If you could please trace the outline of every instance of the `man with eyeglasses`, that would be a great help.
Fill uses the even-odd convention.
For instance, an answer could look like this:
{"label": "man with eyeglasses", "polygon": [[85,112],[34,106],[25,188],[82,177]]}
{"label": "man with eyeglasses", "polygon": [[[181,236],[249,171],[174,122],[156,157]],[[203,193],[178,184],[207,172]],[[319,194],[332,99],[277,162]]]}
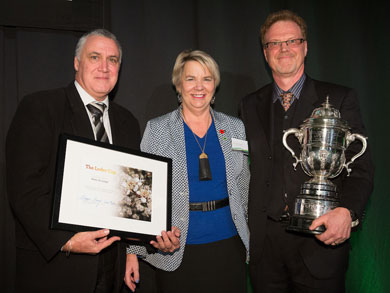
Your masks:
{"label": "man with eyeglasses", "polygon": [[[326,231],[320,235],[286,232],[290,216],[293,212],[295,198],[300,192],[300,185],[310,178],[300,168],[295,171],[292,165],[294,160],[282,143],[283,131],[290,128],[298,128],[303,121],[310,116],[314,108],[320,107],[328,94],[331,104],[341,112],[342,118],[348,122],[353,133],[365,133],[356,94],[352,89],[311,79],[304,71],[304,63],[308,48],[305,22],[299,15],[287,10],[283,10],[270,14],[261,28],[261,39],[265,58],[272,72],[273,82],[244,98],[241,103],[241,115],[245,124],[249,145],[251,164],[251,177],[249,197],[250,257],[250,273],[254,292],[345,292],[345,274],[348,266],[349,240],[352,222],[362,218],[367,201],[373,188],[373,168],[368,151],[354,163],[352,175],[347,177],[345,172],[332,182],[336,184],[341,201],[341,206],[332,210],[313,221],[310,229],[325,225]],[[359,144],[351,144],[346,153],[347,158],[361,150]],[[296,154],[300,153],[299,141],[291,137],[289,144]]]}

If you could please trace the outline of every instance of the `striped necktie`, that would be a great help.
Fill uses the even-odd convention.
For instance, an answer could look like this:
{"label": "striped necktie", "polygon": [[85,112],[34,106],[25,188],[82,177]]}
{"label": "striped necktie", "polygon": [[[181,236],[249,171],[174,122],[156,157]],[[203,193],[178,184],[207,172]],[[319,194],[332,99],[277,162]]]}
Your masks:
{"label": "striped necktie", "polygon": [[94,126],[94,130],[96,138],[97,141],[106,142],[108,142],[108,139],[107,134],[104,127],[103,120],[103,115],[106,105],[102,103],[93,102],[87,105],[87,107],[92,115],[92,119]]}

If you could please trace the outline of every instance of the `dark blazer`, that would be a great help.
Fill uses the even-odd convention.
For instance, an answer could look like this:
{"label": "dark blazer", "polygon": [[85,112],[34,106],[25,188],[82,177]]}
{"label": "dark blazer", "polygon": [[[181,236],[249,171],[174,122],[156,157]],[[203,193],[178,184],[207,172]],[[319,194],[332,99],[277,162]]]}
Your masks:
{"label": "dark blazer", "polygon": [[[52,201],[56,159],[59,137],[60,133],[66,133],[93,139],[94,135],[88,115],[73,82],[68,87],[59,89],[35,93],[27,96],[20,102],[7,136],[6,147],[7,182],[8,195],[15,218],[16,226],[16,285],[17,291],[48,292],[93,292],[96,281],[99,256],[77,254],[72,254],[67,258],[64,253],[60,253],[60,248],[75,233],[49,229],[52,206]],[[113,141],[115,145],[139,149],[140,135],[138,122],[129,111],[110,101],[109,110],[109,115]],[[122,244],[115,243],[109,249],[115,249],[119,254],[116,261],[116,284],[117,288],[122,284],[125,262],[125,250]]]}
{"label": "dark blazer", "polygon": [[[273,187],[272,184],[284,184],[277,180],[271,181],[273,163],[273,126],[272,83],[244,98],[241,103],[241,116],[244,122],[249,143],[251,180],[250,182],[248,211],[249,215],[249,226],[251,235],[250,246],[251,263],[255,264],[261,258],[266,229],[267,211],[270,191]],[[330,103],[341,112],[342,119],[347,121],[353,133],[366,134],[362,121],[356,93],[351,89],[341,86],[313,80],[307,76],[298,101],[295,107],[295,113],[290,127],[299,128],[303,121],[310,116],[314,108],[320,107],[329,94]],[[361,220],[368,199],[373,189],[373,167],[368,149],[364,155],[351,164],[352,172],[348,178],[345,171],[332,181],[337,185],[337,190],[341,198],[341,205],[356,212]],[[345,273],[348,262],[349,241],[336,247],[326,246],[312,236],[296,237],[301,241],[300,252],[306,265],[313,275],[318,278],[328,278],[336,274]],[[285,149],[283,170],[285,179],[285,189],[289,196],[288,205],[294,207],[295,195],[299,194],[301,184],[309,179],[299,165],[295,172],[292,165],[294,160],[289,152]],[[347,161],[361,149],[361,143],[353,142],[346,151]],[[287,138],[289,144],[296,154],[300,154],[301,150],[298,140],[292,135]],[[281,138],[284,133],[280,133]]]}

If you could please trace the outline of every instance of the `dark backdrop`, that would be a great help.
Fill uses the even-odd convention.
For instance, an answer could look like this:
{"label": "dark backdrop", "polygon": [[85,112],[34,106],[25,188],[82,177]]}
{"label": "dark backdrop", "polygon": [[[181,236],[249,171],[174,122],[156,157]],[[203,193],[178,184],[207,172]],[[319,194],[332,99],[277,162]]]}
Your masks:
{"label": "dark backdrop", "polygon": [[[124,49],[122,68],[115,98],[117,102],[132,111],[141,123],[142,131],[148,119],[172,110],[177,106],[175,94],[170,81],[171,71],[177,54],[186,48],[200,49],[210,53],[220,65],[221,75],[221,85],[217,94],[216,109],[237,116],[237,104],[243,96],[267,83],[271,80],[263,58],[258,37],[259,28],[269,12],[284,8],[292,9],[305,18],[308,25],[308,52],[306,71],[313,78],[346,85],[357,89],[376,168],[375,191],[369,203],[366,219],[361,230],[352,235],[352,249],[347,284],[348,292],[389,292],[390,225],[386,216],[390,200],[389,193],[386,187],[388,159],[387,151],[389,142],[387,127],[389,96],[387,92],[390,65],[388,51],[390,43],[389,27],[382,1],[289,1],[263,0],[219,1],[203,0],[139,1],[117,0],[106,1],[80,0],[68,1],[66,8],[74,17],[63,16],[64,10],[63,1],[52,1],[49,8],[43,1],[18,1],[20,5],[30,3],[28,9],[42,14],[28,22],[12,22],[12,15],[18,15],[23,6],[7,5],[12,0],[3,0],[1,8],[6,9],[6,13],[0,13],[0,207],[0,287],[2,292],[12,292],[14,266],[14,242],[13,221],[5,193],[4,146],[7,129],[20,99],[27,93],[67,85],[73,78],[73,53],[76,42],[83,30],[98,26],[104,26],[116,34]],[[93,5],[93,13],[82,14],[88,12],[88,5]]]}

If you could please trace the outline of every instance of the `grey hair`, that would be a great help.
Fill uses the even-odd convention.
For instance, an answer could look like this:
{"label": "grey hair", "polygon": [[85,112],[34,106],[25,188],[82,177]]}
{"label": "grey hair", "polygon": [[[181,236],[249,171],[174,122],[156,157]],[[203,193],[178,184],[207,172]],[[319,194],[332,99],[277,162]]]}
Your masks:
{"label": "grey hair", "polygon": [[114,34],[105,29],[96,29],[94,30],[86,33],[78,40],[75,51],[75,57],[76,55],[78,61],[80,61],[80,59],[81,53],[86,42],[89,37],[95,36],[99,36],[108,38],[114,41],[118,48],[119,52],[119,63],[121,63],[122,59],[122,50],[121,46],[119,42]]}

